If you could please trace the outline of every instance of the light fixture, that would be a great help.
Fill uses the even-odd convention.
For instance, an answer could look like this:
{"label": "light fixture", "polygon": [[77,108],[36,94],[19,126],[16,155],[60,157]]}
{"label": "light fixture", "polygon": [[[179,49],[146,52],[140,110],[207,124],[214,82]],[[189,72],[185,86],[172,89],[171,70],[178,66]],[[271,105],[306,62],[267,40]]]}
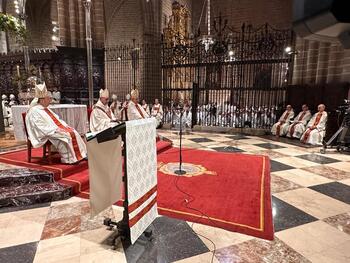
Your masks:
{"label": "light fixture", "polygon": [[19,9],[17,9],[14,11],[18,14],[20,14],[20,13]]}
{"label": "light fixture", "polygon": [[58,37],[54,35],[53,35],[51,39],[54,41],[58,41]]}
{"label": "light fixture", "polygon": [[18,1],[14,1],[14,4],[17,5],[19,4]]}
{"label": "light fixture", "polygon": [[214,44],[214,39],[211,35],[210,29],[211,31],[210,25],[211,27],[210,18],[210,13],[211,15],[210,8],[210,0],[207,0],[207,35],[205,35],[200,39],[205,48],[205,51],[207,51],[209,50],[211,45]]}
{"label": "light fixture", "polygon": [[233,56],[234,55],[234,51],[232,50],[230,50],[228,54],[230,55],[228,56]]}
{"label": "light fixture", "polygon": [[288,46],[285,48],[285,52],[289,54],[291,53],[292,49],[290,46]]}
{"label": "light fixture", "polygon": [[52,30],[52,31],[56,33],[59,29],[57,26],[54,26]]}
{"label": "light fixture", "polygon": [[120,61],[121,61],[121,57],[117,57],[117,60]]}

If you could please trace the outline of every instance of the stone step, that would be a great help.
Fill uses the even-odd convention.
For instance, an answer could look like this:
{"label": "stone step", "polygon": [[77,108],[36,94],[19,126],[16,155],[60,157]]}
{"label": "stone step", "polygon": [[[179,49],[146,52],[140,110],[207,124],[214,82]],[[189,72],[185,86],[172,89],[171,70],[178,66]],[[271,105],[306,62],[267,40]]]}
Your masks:
{"label": "stone step", "polygon": [[0,174],[0,187],[13,187],[25,185],[31,185],[41,183],[50,182],[54,182],[54,178],[53,173],[46,171],[41,171],[32,169],[24,168],[18,168],[16,169],[10,169],[2,170]]}
{"label": "stone step", "polygon": [[50,182],[43,183],[31,184],[17,186],[7,187],[0,187],[0,208],[14,206],[23,206],[35,204],[55,201],[62,200],[66,199],[72,196],[72,187],[56,183]]}

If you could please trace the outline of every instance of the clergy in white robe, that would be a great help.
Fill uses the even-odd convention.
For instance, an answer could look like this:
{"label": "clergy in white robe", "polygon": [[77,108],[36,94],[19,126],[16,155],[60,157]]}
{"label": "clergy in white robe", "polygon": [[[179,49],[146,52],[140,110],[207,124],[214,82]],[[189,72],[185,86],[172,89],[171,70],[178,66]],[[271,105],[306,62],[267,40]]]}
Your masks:
{"label": "clergy in white robe", "polygon": [[144,109],[147,114],[148,114],[152,113],[150,111],[150,107],[149,106],[144,99],[143,99],[141,103],[142,108]]}
{"label": "clergy in white robe", "polygon": [[112,112],[113,113],[117,120],[121,120],[122,119],[121,115],[122,111],[122,105],[120,101],[119,102],[118,98],[116,94],[113,94],[112,97],[112,102],[110,106],[110,108]]}
{"label": "clergy in white robe", "polygon": [[127,120],[134,120],[147,118],[151,117],[149,115],[138,102],[139,97],[139,93],[137,89],[133,89],[131,93],[131,99],[129,103],[128,104],[126,112],[127,112]]}
{"label": "clergy in white robe", "polygon": [[100,97],[96,104],[93,106],[92,111],[90,117],[90,131],[93,132],[99,132],[111,127],[112,127],[118,124],[117,120],[113,113],[109,107],[108,104],[109,98],[109,94],[108,89],[101,89],[99,93]]}
{"label": "clergy in white robe", "polygon": [[292,123],[289,127],[287,135],[287,137],[296,138],[300,139],[306,128],[306,126],[308,122],[311,118],[311,113],[308,109],[308,107],[305,103],[303,106],[302,104],[302,111],[295,117],[293,122]]}
{"label": "clergy in white robe", "polygon": [[66,163],[71,164],[76,163],[86,158],[86,146],[83,140],[77,131],[70,127],[57,115],[48,108],[51,101],[51,94],[48,93],[45,84],[36,85],[35,89],[36,93],[37,103],[33,103],[26,116],[26,121],[25,119],[29,139],[33,147],[36,148],[43,146],[48,141],[50,141],[60,154],[62,163]]}
{"label": "clergy in white robe", "polygon": [[320,104],[319,106],[318,104],[318,113],[314,114],[310,121],[308,123],[305,131],[301,137],[301,139],[300,137],[301,142],[313,145],[322,145],[323,139],[325,135],[326,124],[327,120],[327,113],[325,110],[325,106],[324,104]]}
{"label": "clergy in white robe", "polygon": [[294,115],[294,112],[291,105],[287,105],[285,112],[283,113],[278,122],[274,124],[271,130],[271,133],[274,135],[279,136],[283,136],[287,134],[290,123],[290,120],[293,119]]}
{"label": "clergy in white robe", "polygon": [[160,104],[158,99],[155,99],[155,103],[153,104],[151,112],[151,116],[155,118],[157,121],[157,128],[160,124],[161,125],[163,117],[163,109],[161,104]]}
{"label": "clergy in white robe", "polygon": [[121,119],[119,120],[124,121],[128,121],[128,116],[127,114],[128,108],[130,101],[130,94],[127,94],[125,98],[127,99],[123,102],[122,108],[120,112]]}

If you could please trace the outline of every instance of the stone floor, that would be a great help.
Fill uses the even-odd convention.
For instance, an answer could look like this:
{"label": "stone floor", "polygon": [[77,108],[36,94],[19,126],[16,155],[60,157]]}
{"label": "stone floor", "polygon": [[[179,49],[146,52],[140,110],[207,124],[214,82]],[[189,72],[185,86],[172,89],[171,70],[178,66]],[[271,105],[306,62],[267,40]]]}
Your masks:
{"label": "stone floor", "polygon": [[[154,236],[152,242],[140,237],[135,245],[129,247],[120,245],[114,252],[106,243],[112,233],[102,226],[103,216],[114,216],[121,219],[122,211],[120,207],[112,207],[97,218],[89,219],[89,204],[87,200],[74,197],[67,200],[43,204],[37,207],[29,207],[23,211],[17,208],[0,210],[0,262],[116,262],[184,262],[194,263],[217,262],[274,262],[278,263],[289,262],[313,262],[317,263],[350,262],[350,155],[342,154],[329,150],[325,155],[319,154],[319,148],[306,148],[258,137],[235,135],[191,132],[184,135],[183,144],[186,148],[196,148],[210,151],[241,152],[248,154],[263,154],[271,158],[272,196],[275,231],[275,240],[271,242],[207,226],[160,216],[152,225]],[[160,134],[174,141],[175,146],[179,144],[179,137],[177,133],[169,131],[161,131]],[[15,168],[10,165],[1,165],[0,170]]]}

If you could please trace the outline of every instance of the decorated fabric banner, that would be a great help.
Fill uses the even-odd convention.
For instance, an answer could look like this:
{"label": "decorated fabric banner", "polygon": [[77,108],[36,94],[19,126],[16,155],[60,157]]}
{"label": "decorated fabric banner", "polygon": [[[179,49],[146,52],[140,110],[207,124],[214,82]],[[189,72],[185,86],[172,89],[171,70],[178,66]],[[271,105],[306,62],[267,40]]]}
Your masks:
{"label": "decorated fabric banner", "polygon": [[128,209],[131,241],[132,245],[158,215],[157,210],[157,166],[156,143],[156,120],[153,118],[130,121],[126,122],[126,143],[127,165],[127,170],[128,180],[127,184],[128,190],[128,200],[129,204]]}
{"label": "decorated fabric banner", "polygon": [[121,198],[122,171],[121,135],[117,138],[103,143],[98,143],[96,138],[95,138],[87,142],[89,171],[90,191],[90,195],[91,215],[95,216],[112,205]]}

